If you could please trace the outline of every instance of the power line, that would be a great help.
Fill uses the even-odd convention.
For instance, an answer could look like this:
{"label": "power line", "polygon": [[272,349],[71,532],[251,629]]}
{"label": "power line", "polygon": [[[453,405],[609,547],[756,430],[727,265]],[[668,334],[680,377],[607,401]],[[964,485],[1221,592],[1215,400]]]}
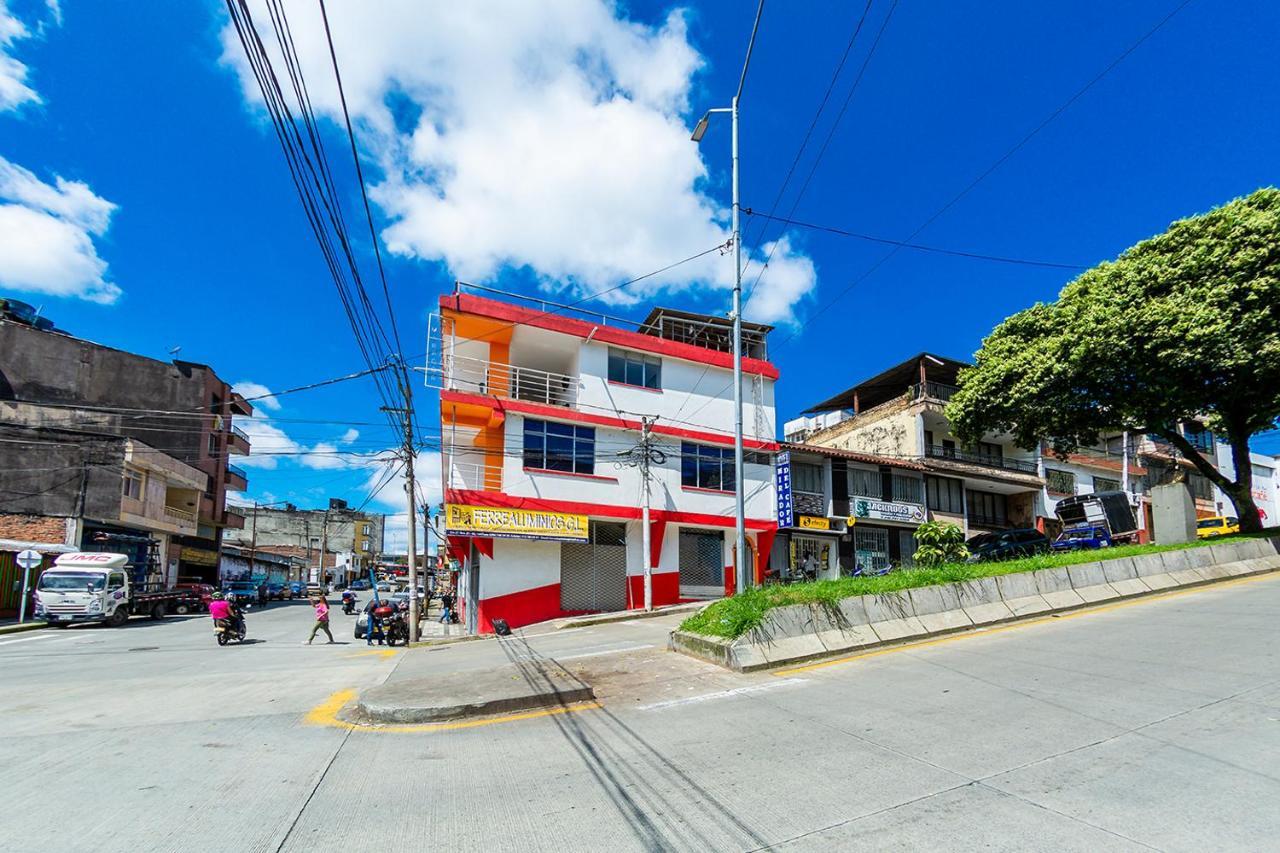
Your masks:
{"label": "power line", "polygon": [[[870,48],[822,144],[796,197],[788,210],[787,218],[793,217],[811,182],[838,128],[847,109],[859,87],[867,69],[896,10],[899,0],[893,0]],[[749,299],[768,269],[773,255],[786,231],[785,225],[769,250],[759,273],[747,290],[745,299]],[[763,243],[763,235],[768,232],[767,226],[761,234],[761,246]],[[862,28],[860,20],[858,28]]]}
{"label": "power line", "polygon": [[1016,258],[957,250],[952,250],[903,241],[899,241],[851,231],[830,226],[816,224],[789,218],[780,217],[755,211],[747,207],[742,211],[747,215],[784,223],[789,226],[796,226],[876,243],[927,252],[967,258],[1010,264],[1070,270],[1087,270],[1087,265],[1071,264]]}
{"label": "power line", "polygon": [[[929,217],[902,242],[907,245],[1015,154],[1040,132],[1065,111],[1187,6],[1192,0],[1183,1],[1151,28],[1041,121],[952,198]],[[815,319],[858,284],[865,280],[901,250],[904,246],[898,244],[802,322],[777,346],[783,346],[792,340]]]}

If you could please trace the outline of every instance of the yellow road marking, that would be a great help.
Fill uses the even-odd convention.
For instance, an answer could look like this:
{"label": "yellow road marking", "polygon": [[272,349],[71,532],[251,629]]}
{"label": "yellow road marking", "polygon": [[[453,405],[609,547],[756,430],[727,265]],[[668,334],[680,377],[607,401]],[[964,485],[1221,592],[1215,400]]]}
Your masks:
{"label": "yellow road marking", "polygon": [[601,704],[595,700],[572,704],[479,719],[423,724],[403,724],[371,725],[351,723],[338,718],[337,713],[357,696],[356,691],[348,689],[334,693],[324,702],[309,711],[303,720],[306,725],[331,727],[385,733],[416,733],[466,729],[572,713],[601,708]]}
{"label": "yellow road marking", "polygon": [[379,656],[385,658],[391,657],[398,654],[404,650],[396,649],[376,649],[373,650],[344,655],[345,658],[352,658],[370,656]]}
{"label": "yellow road marking", "polygon": [[786,677],[828,667],[874,657],[956,642],[1051,623],[1058,623],[1067,620],[1183,596],[1200,592],[1280,577],[1280,573],[1273,572],[1266,574],[1220,581],[1188,588],[1153,594],[1119,602],[1091,607],[1059,614],[985,628],[979,628],[928,640],[917,641],[804,665],[775,670],[772,675]]}

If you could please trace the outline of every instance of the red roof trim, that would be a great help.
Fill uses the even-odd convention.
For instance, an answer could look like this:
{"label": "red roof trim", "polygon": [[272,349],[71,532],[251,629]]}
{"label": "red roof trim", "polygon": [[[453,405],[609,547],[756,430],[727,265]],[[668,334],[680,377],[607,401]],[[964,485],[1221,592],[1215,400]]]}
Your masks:
{"label": "red roof trim", "polygon": [[[439,303],[441,308],[532,326],[566,334],[645,351],[728,369],[732,369],[732,354],[613,327],[595,324],[574,318],[535,310],[518,305],[462,293],[440,295]],[[776,380],[780,375],[777,367],[766,361],[750,358],[742,358],[742,370],[747,373],[758,374]]]}
{"label": "red roof trim", "polygon": [[[640,431],[642,424],[638,421],[615,417],[587,413],[574,409],[457,391],[444,390],[439,393],[441,401],[485,406],[501,412],[515,412],[549,419]],[[658,423],[651,427],[653,432],[700,442],[724,445],[733,445],[733,435],[681,428]],[[744,438],[744,448],[769,452],[777,451],[779,445],[775,442],[768,442]]]}
{"label": "red roof trim", "polygon": [[[445,489],[446,502],[453,503],[507,508],[534,509],[617,518],[640,519],[643,511],[637,507],[515,496],[498,492],[454,489]],[[732,528],[735,522],[733,515],[722,515],[662,510],[653,509],[650,514],[652,522],[680,523]],[[774,519],[746,518],[746,527],[757,531],[778,529]]]}

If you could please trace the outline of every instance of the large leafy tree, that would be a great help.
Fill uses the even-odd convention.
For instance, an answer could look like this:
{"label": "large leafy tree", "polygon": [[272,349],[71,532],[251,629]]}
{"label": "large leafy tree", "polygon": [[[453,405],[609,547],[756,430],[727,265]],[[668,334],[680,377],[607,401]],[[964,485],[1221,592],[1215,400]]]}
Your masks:
{"label": "large leafy tree", "polygon": [[[1096,443],[1103,433],[1124,429],[1145,431],[1164,438],[1232,499],[1244,531],[1262,527],[1251,493],[1252,480],[1248,441],[1256,432],[1275,428],[1280,414],[1280,191],[1268,187],[1199,216],[1177,221],[1164,233],[1133,246],[1117,258],[1086,271],[1063,289],[1056,302],[1036,305],[1003,321],[983,343],[972,368],[964,371],[947,413],[959,438],[976,442],[986,430],[1010,432],[1028,449],[1047,439],[1062,454]],[[1178,423],[1194,417],[1229,442],[1236,476],[1229,480],[1178,431]]]}

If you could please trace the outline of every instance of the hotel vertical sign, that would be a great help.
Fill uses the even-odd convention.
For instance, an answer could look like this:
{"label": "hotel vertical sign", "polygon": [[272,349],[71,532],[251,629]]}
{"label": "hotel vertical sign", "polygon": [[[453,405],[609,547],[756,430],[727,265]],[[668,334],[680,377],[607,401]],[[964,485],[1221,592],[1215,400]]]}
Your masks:
{"label": "hotel vertical sign", "polygon": [[792,490],[790,452],[782,452],[777,455],[775,468],[776,486],[776,504],[777,522],[780,527],[791,527],[794,522],[794,512]]}

